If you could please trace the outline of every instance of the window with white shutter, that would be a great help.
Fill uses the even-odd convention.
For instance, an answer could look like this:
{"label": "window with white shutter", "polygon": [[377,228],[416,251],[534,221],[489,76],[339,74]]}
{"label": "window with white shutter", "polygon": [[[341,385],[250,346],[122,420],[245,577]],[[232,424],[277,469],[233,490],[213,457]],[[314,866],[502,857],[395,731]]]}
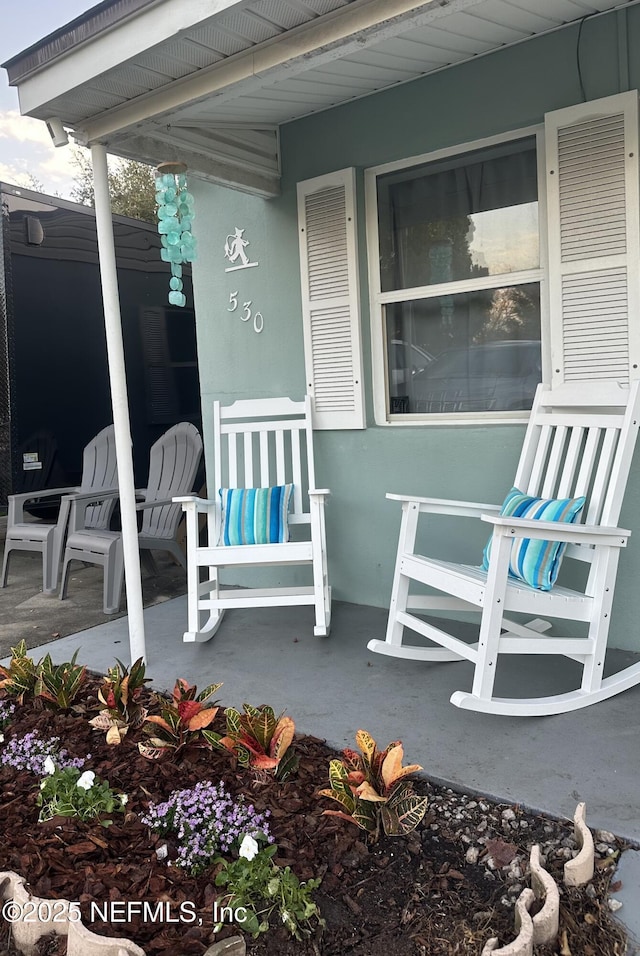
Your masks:
{"label": "window with white shutter", "polygon": [[307,389],[314,399],[314,427],[321,429],[356,429],[365,427],[363,396],[355,204],[355,170],[348,169],[298,183],[298,209],[304,340]]}
{"label": "window with white shutter", "polygon": [[635,91],[584,103],[548,114],[545,119],[547,191],[549,234],[549,279],[552,385],[581,380],[614,380],[625,382],[638,377],[640,361],[640,217],[638,148],[638,95]]}

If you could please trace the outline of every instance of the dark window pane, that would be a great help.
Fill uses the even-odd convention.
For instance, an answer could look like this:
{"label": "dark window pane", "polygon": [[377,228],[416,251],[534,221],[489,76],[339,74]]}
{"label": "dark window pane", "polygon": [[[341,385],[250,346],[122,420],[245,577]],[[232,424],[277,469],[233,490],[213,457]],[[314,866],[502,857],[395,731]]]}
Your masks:
{"label": "dark window pane", "polygon": [[531,138],[467,153],[462,156],[382,175],[378,180],[378,203],[382,292],[539,268],[539,247],[536,157],[535,140]]}
{"label": "dark window pane", "polygon": [[536,387],[541,378],[540,323],[540,291],[538,282],[393,304],[385,308],[390,414],[523,410],[530,409]]}

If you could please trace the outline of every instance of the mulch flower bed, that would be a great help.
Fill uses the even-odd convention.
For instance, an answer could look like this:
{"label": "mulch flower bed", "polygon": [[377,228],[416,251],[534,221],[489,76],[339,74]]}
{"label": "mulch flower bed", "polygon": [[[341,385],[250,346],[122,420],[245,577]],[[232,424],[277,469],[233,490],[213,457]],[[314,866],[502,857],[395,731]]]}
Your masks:
{"label": "mulch flower bed", "polygon": [[[0,870],[12,870],[26,878],[34,896],[79,901],[86,926],[99,934],[133,939],[150,956],[202,956],[213,942],[238,933],[238,927],[227,926],[213,936],[213,904],[224,892],[214,885],[215,872],[210,869],[196,877],[158,857],[155,850],[167,840],[151,833],[141,820],[151,801],[166,800],[173,790],[189,788],[201,780],[222,781],[234,796],[243,795],[260,812],[270,810],[270,827],[278,848],[275,863],[291,867],[300,879],[323,878],[314,896],[326,925],[299,942],[278,924],[255,940],[247,936],[247,953],[262,956],[478,956],[488,938],[495,935],[503,946],[514,938],[514,902],[522,888],[528,885],[529,846],[539,842],[548,870],[561,888],[560,932],[556,946],[536,949],[540,956],[622,956],[625,936],[610,916],[606,895],[622,843],[610,834],[596,833],[597,856],[596,875],[588,886],[569,890],[562,886],[563,863],[575,853],[572,825],[430,784],[418,777],[414,789],[429,798],[429,809],[418,829],[406,837],[385,837],[371,845],[364,830],[321,812],[336,806],[316,793],[327,785],[329,759],[337,756],[323,741],[310,736],[296,736],[295,749],[300,759],[298,771],[285,783],[238,768],[226,754],[209,749],[186,749],[158,762],[141,757],[136,744],[146,736],[131,730],[119,746],[106,745],[104,733],[94,730],[87,721],[101,709],[96,696],[99,680],[91,677],[70,713],[51,712],[32,699],[16,707],[4,739],[37,729],[43,736],[58,736],[71,756],[93,755],[87,765],[112,787],[129,795],[125,813],[116,814],[111,827],[60,817],[38,824],[39,781],[31,773],[0,765]],[[87,919],[91,902],[166,901],[167,911],[175,915],[186,900],[195,905],[199,924],[144,922],[134,915],[129,923]],[[66,951],[64,936],[40,942],[40,952],[60,956]],[[8,924],[0,924],[0,956],[12,953]],[[407,754],[408,759],[428,765],[428,754]],[[212,727],[222,733],[224,721],[221,710]]]}

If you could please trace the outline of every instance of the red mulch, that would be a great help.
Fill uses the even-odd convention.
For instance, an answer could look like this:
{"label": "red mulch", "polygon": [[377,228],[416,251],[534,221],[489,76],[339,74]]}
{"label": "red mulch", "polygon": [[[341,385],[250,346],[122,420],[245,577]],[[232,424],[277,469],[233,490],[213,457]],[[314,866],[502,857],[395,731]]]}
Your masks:
{"label": "red mulch", "polygon": [[[223,780],[230,792],[244,795],[259,809],[271,810],[271,828],[279,848],[276,863],[290,865],[300,878],[323,877],[316,897],[327,927],[301,943],[278,925],[255,941],[247,937],[247,953],[261,956],[478,956],[488,937],[497,936],[502,946],[513,938],[513,904],[521,886],[528,885],[526,863],[530,846],[539,842],[547,856],[547,865],[559,884],[573,833],[570,824],[523,812],[519,806],[504,818],[507,807],[417,781],[415,789],[430,796],[430,808],[420,828],[408,838],[381,838],[377,845],[368,844],[365,832],[338,819],[322,816],[322,810],[337,806],[316,792],[327,785],[328,761],[336,754],[319,739],[304,735],[295,739],[301,767],[290,781],[258,783],[221,753],[204,749],[178,754],[175,760],[150,762],[137,753],[138,732],[130,734],[119,747],[107,746],[103,734],[92,729],[86,720],[99,710],[92,679],[73,715],[53,714],[32,701],[17,708],[5,738],[36,728],[45,736],[58,735],[72,756],[94,755],[88,766],[113,787],[130,795],[126,814],[108,829],[67,819],[37,824],[37,782],[31,774],[0,765],[0,870],[13,870],[27,879],[34,896],[79,901],[84,915],[91,901],[166,901],[173,916],[185,900],[194,902],[201,925],[143,922],[137,916],[129,923],[83,921],[96,933],[133,939],[150,956],[202,956],[213,941],[239,932],[229,926],[213,937],[212,907],[218,893],[210,871],[197,878],[156,858],[155,847],[161,842],[138,821],[150,802],[168,798],[172,790],[187,788],[204,779]],[[557,946],[536,950],[541,954],[561,953],[566,956],[618,956],[624,952],[623,935],[610,918],[605,896],[620,842],[598,860],[598,871],[590,889],[561,890],[561,930]],[[41,942],[41,952],[60,956],[65,950],[64,937]],[[0,920],[0,956],[12,952],[6,926]],[[428,764],[428,754],[410,754],[406,760]],[[479,848],[478,862],[468,862],[469,847]],[[511,857],[522,862],[521,880]]]}

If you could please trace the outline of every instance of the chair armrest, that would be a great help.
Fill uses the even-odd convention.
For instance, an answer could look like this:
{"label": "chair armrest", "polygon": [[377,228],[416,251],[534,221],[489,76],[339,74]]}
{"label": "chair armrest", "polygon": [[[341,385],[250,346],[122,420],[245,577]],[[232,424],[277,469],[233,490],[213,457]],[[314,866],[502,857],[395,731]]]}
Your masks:
{"label": "chair armrest", "polygon": [[25,502],[29,500],[39,499],[44,497],[61,496],[70,494],[78,491],[79,487],[71,487],[67,486],[62,488],[44,489],[27,493],[21,493],[8,496],[8,500],[20,501]]}
{"label": "chair armrest", "polygon": [[220,505],[220,502],[213,499],[206,499],[196,496],[190,495],[192,496],[177,496],[172,499],[173,503],[181,503],[185,512],[190,506],[194,506],[196,510],[203,511],[207,510],[213,506]]}
{"label": "chair armrest", "polygon": [[309,489],[308,492],[309,497],[314,496],[320,496],[325,497],[330,495],[330,489]]}
{"label": "chair armrest", "polygon": [[595,544],[626,548],[627,540],[631,533],[630,530],[613,527],[584,525],[524,518],[517,518],[506,516],[482,515],[481,520],[491,523],[498,532],[507,536],[559,541],[577,544]]}
{"label": "chair armrest", "polygon": [[418,505],[420,512],[445,514],[462,516],[481,517],[485,514],[498,513],[503,505],[460,501],[446,499],[430,498],[408,495],[402,495],[387,493],[386,497],[391,500],[395,500],[404,503],[414,503]]}
{"label": "chair armrest", "polygon": [[70,502],[90,503],[98,503],[108,498],[119,497],[119,489],[103,489],[105,490],[83,492],[79,491],[75,493],[65,495],[64,498]]}
{"label": "chair armrest", "polygon": [[136,505],[136,510],[142,510],[155,507],[159,507],[169,505],[171,505],[178,502],[176,499],[157,499],[149,501],[139,502]]}
{"label": "chair armrest", "polygon": [[115,489],[108,490],[83,492],[64,496],[62,500],[60,519],[61,523],[66,523],[66,517],[68,513],[68,523],[69,531],[76,532],[84,529],[86,525],[86,512],[93,505],[98,504],[108,499],[119,498],[119,491]]}
{"label": "chair armrest", "polygon": [[13,494],[7,497],[8,506],[7,527],[24,522],[24,505],[29,501],[58,496],[63,496],[72,492],[76,492],[79,488],[67,486],[63,488],[43,489],[33,492]]}

